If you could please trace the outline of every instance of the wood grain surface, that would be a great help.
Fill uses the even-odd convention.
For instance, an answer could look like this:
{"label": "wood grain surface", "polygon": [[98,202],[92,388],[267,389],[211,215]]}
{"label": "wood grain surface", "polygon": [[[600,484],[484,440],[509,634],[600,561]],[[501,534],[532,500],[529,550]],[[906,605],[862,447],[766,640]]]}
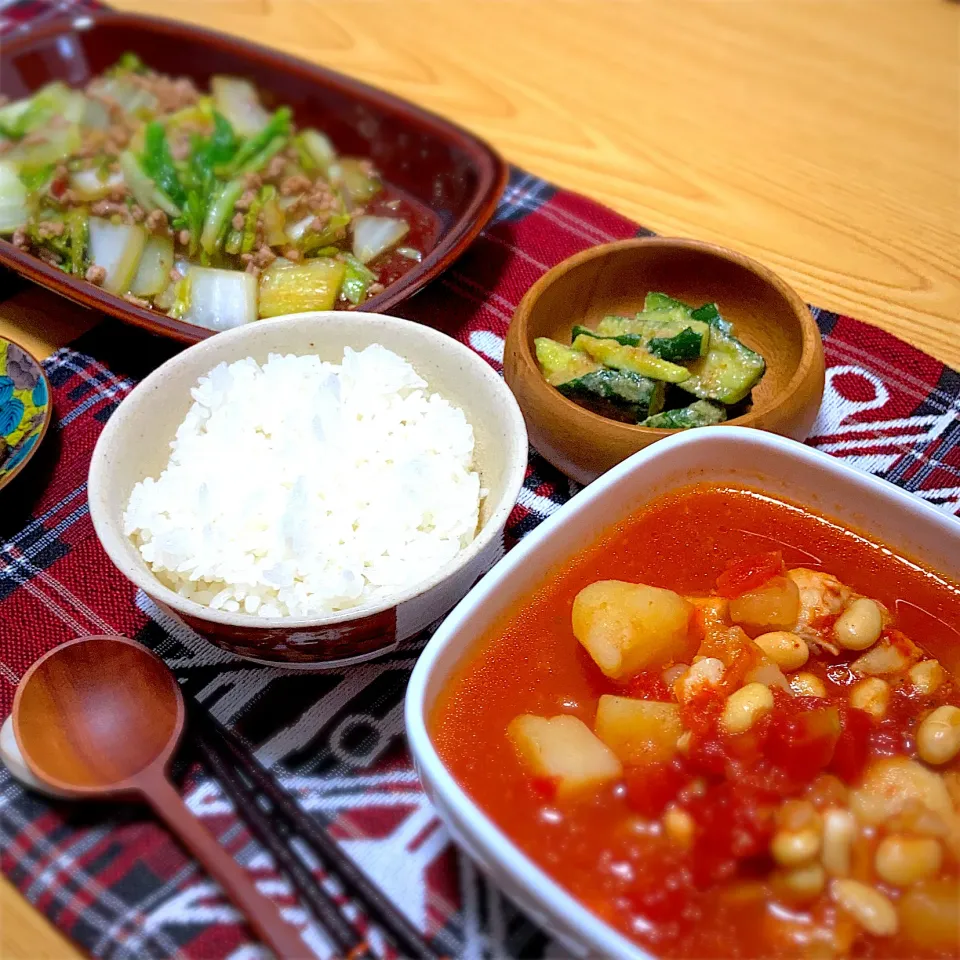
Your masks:
{"label": "wood grain surface", "polygon": [[[448,116],[484,136],[512,162],[609,205],[658,232],[720,242],[754,256],[781,274],[805,299],[879,325],[958,368],[960,359],[960,5],[938,0],[113,0],[118,8],[175,17],[238,34],[349,73]],[[40,356],[94,324],[96,317],[41,291],[27,290],[0,307],[0,331],[18,338]],[[79,956],[37,914],[27,911],[5,880],[0,886],[0,958],[13,960]]]}

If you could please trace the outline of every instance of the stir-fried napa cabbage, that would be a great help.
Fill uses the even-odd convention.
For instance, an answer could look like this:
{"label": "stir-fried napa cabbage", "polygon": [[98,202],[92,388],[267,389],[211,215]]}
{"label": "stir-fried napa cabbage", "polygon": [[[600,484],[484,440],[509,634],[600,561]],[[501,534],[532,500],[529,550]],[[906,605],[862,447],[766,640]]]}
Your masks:
{"label": "stir-fried napa cabbage", "polygon": [[[248,79],[215,75],[206,95],[189,80],[158,74],[128,54],[81,90],[56,82],[0,108],[0,234],[43,260],[141,305],[218,331],[279,313],[358,306],[380,291],[403,263],[419,261],[422,252],[400,243],[410,234],[410,222],[396,214],[397,201],[385,201],[383,183],[369,159],[339,156],[330,138],[317,129],[297,129],[290,108],[268,109]],[[397,260],[390,274],[387,259],[394,252]]]}

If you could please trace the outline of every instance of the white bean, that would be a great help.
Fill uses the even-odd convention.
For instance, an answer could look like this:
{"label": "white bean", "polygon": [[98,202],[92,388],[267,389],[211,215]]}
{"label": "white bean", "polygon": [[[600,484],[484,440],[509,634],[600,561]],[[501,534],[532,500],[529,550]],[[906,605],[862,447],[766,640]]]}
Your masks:
{"label": "white bean", "polygon": [[945,678],[945,670],[937,660],[930,659],[919,662],[912,666],[908,672],[912,684],[920,693],[928,695],[934,693],[940,686]]}
{"label": "white bean", "polygon": [[952,705],[943,705],[933,710],[921,723],[916,734],[917,750],[921,759],[930,764],[941,765],[949,762],[960,753],[960,708]]}
{"label": "white bean", "polygon": [[799,696],[806,696],[822,698],[826,697],[826,687],[822,680],[814,674],[807,672],[800,672],[792,675],[789,679],[789,684],[792,691]]}
{"label": "white bean", "polygon": [[816,830],[808,828],[796,831],[779,830],[775,833],[771,842],[771,855],[781,866],[798,866],[811,860],[816,856],[820,849],[821,839],[819,834]]}
{"label": "white bean", "polygon": [[940,843],[932,837],[913,837],[894,834],[885,837],[877,847],[874,863],[878,875],[885,881],[899,887],[904,887],[935,875],[940,869],[943,853]]}
{"label": "white bean", "polygon": [[892,902],[880,892],[858,881],[847,879],[834,879],[829,887],[832,899],[866,931],[876,936],[892,936],[897,932],[898,926],[897,912]]}
{"label": "white bean", "polygon": [[769,688],[763,684],[756,682],[748,684],[736,691],[727,698],[721,718],[721,723],[727,733],[738,734],[746,732],[764,714],[772,710],[774,703],[773,696]]}
{"label": "white bean", "polygon": [[823,834],[821,860],[826,870],[833,876],[844,877],[850,873],[852,847],[856,834],[856,819],[849,810],[838,808],[830,808],[823,812]]}
{"label": "white bean", "polygon": [[890,697],[890,687],[884,680],[877,678],[868,678],[854,685],[851,689],[849,699],[851,706],[865,711],[877,719],[882,719],[886,712]]}
{"label": "white bean", "polygon": [[799,635],[786,631],[772,631],[756,637],[754,641],[774,663],[783,670],[796,670],[803,666],[809,658],[809,649],[805,641]]}
{"label": "white bean", "polygon": [[863,650],[873,645],[880,637],[883,627],[882,613],[878,605],[868,598],[861,597],[852,602],[834,624],[834,636],[838,644],[848,650]]}
{"label": "white bean", "polygon": [[796,898],[806,900],[813,899],[821,893],[826,883],[826,875],[822,866],[818,863],[810,863],[785,871],[779,875],[780,882],[787,891]]}
{"label": "white bean", "polygon": [[674,843],[684,849],[688,849],[692,843],[694,835],[695,825],[691,815],[686,811],[679,807],[671,805],[663,815],[663,823],[666,836]]}

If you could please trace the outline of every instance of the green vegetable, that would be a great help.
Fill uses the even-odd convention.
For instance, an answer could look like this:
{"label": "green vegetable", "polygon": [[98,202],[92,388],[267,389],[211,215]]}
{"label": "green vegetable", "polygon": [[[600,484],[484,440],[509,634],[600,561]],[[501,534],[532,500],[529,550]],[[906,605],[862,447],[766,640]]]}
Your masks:
{"label": "green vegetable", "polygon": [[152,297],[161,293],[168,286],[170,271],[174,262],[174,246],[172,238],[165,236],[151,235],[147,239],[136,273],[131,284],[131,292],[137,297]]}
{"label": "green vegetable", "polygon": [[187,196],[175,166],[167,143],[165,129],[161,123],[155,121],[148,124],[146,128],[144,153],[141,159],[142,168],[164,195],[179,207],[183,207],[187,200]]}
{"label": "green vegetable", "polygon": [[351,254],[343,254],[342,258],[346,268],[340,294],[342,298],[355,305],[359,305],[365,300],[369,286],[375,279],[375,274]]}
{"label": "green vegetable", "polygon": [[307,230],[302,233],[297,245],[306,254],[314,254],[321,248],[335,243],[343,239],[346,235],[346,227],[350,224],[351,218],[349,214],[342,213],[332,215],[325,225],[324,229],[318,232]]}
{"label": "green vegetable", "polygon": [[[274,153],[283,146],[275,147],[275,138],[286,138],[289,133],[292,111],[287,107],[281,107],[272,116],[267,125],[243,143],[230,162],[219,168],[218,173],[231,177],[240,172],[251,169],[248,165],[252,162],[257,162],[272,148]],[[270,153],[267,159],[274,154]]]}
{"label": "green vegetable", "polygon": [[[642,335],[638,333],[625,333],[618,335],[606,335],[606,333],[601,333],[599,328],[595,331],[581,325],[574,325],[571,338],[575,341],[580,336],[587,336],[602,339],[612,339],[621,344],[627,346],[635,346],[642,345],[644,341]],[[605,318],[608,319],[618,320],[626,318]],[[608,331],[610,327],[608,324]]]}
{"label": "green vegetable", "polygon": [[271,185],[265,185],[261,190],[261,195],[265,236],[265,242],[270,246],[282,246],[289,242],[285,227],[285,219],[283,211],[279,207],[276,188]]}
{"label": "green vegetable", "polygon": [[146,73],[147,69],[144,63],[136,53],[128,51],[121,55],[117,62],[107,73],[114,75],[125,72],[141,74]]}
{"label": "green vegetable", "polygon": [[330,167],[336,161],[336,152],[329,138],[315,129],[306,129],[300,133],[296,139],[298,148],[302,148],[302,152],[306,153],[316,166],[326,174]]}
{"label": "green vegetable", "polygon": [[604,368],[558,385],[558,390],[572,399],[590,398],[610,402],[618,406],[627,408],[631,420],[638,421],[663,408],[666,391],[665,384],[632,372]]}
{"label": "green vegetable", "polygon": [[124,180],[137,202],[143,209],[147,210],[158,207],[171,217],[179,217],[182,210],[160,190],[149,177],[132,151],[127,150],[120,154],[119,161]]}
{"label": "green vegetable", "polygon": [[208,208],[200,237],[200,244],[203,250],[209,255],[214,254],[219,248],[225,234],[236,203],[245,188],[245,183],[243,179],[238,178],[222,186],[213,202]]}
{"label": "green vegetable", "polygon": [[26,223],[30,215],[30,209],[28,205],[28,190],[20,178],[14,165],[0,161],[0,235],[11,234]]}
{"label": "green vegetable", "polygon": [[240,253],[243,240],[243,232],[238,230],[230,229],[227,233],[224,241],[223,248],[224,252],[228,254],[235,255]]}
{"label": "green vegetable", "polygon": [[543,374],[548,383],[555,386],[574,380],[601,369],[601,365],[596,362],[583,353],[549,338],[542,337],[535,339],[534,343],[537,360]]}
{"label": "green vegetable", "polygon": [[706,323],[724,333],[731,333],[733,324],[723,318],[716,303],[708,303],[691,311],[691,317],[696,320]]}
{"label": "green vegetable", "polygon": [[716,400],[726,404],[734,404],[745,398],[762,377],[765,371],[765,363],[763,357],[748,348],[734,337],[715,330],[708,355],[688,365],[691,377],[683,383],[683,389],[699,398]]}
{"label": "green vegetable", "polygon": [[182,319],[191,311],[192,295],[192,284],[191,271],[188,271],[186,275],[176,282],[174,293],[173,303],[168,312],[168,315],[177,319]]}
{"label": "green vegetable", "polygon": [[698,358],[706,352],[705,346],[708,342],[708,338],[701,333],[688,326],[676,334],[668,337],[662,336],[653,337],[647,342],[646,347],[652,354],[665,360],[676,362],[684,361]]}
{"label": "green vegetable", "polygon": [[85,208],[71,209],[65,216],[66,234],[69,239],[69,258],[70,272],[78,276],[84,276],[88,265],[89,231],[89,219]]}
{"label": "green vegetable", "polygon": [[263,191],[261,190],[254,198],[246,214],[244,226],[242,233],[241,250],[242,253],[248,253],[252,251],[256,241],[257,227],[257,223],[263,204]]}
{"label": "green vegetable", "polygon": [[574,341],[573,348],[582,351],[595,360],[608,367],[634,373],[671,383],[680,383],[691,377],[690,372],[683,367],[658,358],[641,347],[624,346],[611,339],[603,339],[587,336],[580,336]]}
{"label": "green vegetable", "polygon": [[51,178],[55,169],[55,164],[51,163],[35,167],[25,167],[20,169],[19,174],[20,179],[28,191],[33,192],[39,190],[48,184]]}
{"label": "green vegetable", "polygon": [[27,98],[7,104],[0,109],[0,132],[9,137],[19,139],[34,131],[38,130],[55,117],[60,117],[71,123],[78,123],[83,115],[85,107],[85,99],[82,94],[57,81],[45,86]]}
{"label": "green vegetable", "polygon": [[686,429],[717,424],[725,421],[727,417],[725,408],[720,404],[704,400],[699,400],[686,407],[665,411],[650,416],[641,422],[641,426],[665,429]]}
{"label": "green vegetable", "polygon": [[332,310],[340,291],[346,269],[344,263],[333,259],[317,258],[302,264],[284,265],[274,264],[261,276],[259,294],[259,316],[263,318],[313,310]]}
{"label": "green vegetable", "polygon": [[330,168],[330,174],[333,181],[343,189],[350,201],[352,206],[360,205],[370,200],[382,190],[382,184],[378,177],[367,172],[370,162],[356,158],[344,157],[335,166]]}
{"label": "green vegetable", "polygon": [[89,246],[91,263],[105,268],[106,274],[102,287],[109,292],[121,295],[128,292],[145,246],[147,235],[142,226],[125,224],[114,224],[107,220],[92,216],[89,221]]}
{"label": "green vegetable", "polygon": [[[704,322],[693,319],[688,308],[678,303],[677,305],[646,310],[631,317],[607,316],[598,325],[596,334],[616,338],[619,342],[632,345],[627,338],[638,337],[640,344],[656,355],[671,361],[687,360],[706,355],[709,347],[710,326]],[[691,331],[695,336],[686,335],[675,342],[670,342],[686,331]]]}
{"label": "green vegetable", "polygon": [[81,137],[79,128],[75,123],[65,126],[51,127],[42,132],[38,131],[36,142],[18,142],[3,155],[4,162],[15,164],[20,169],[44,166],[65,161],[81,147]]}

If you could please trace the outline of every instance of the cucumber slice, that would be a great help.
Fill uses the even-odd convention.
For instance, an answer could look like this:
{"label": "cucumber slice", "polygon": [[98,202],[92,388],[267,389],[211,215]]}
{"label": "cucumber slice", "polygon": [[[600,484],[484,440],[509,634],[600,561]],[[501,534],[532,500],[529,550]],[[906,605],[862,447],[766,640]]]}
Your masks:
{"label": "cucumber slice", "polygon": [[715,330],[711,339],[711,345],[707,356],[688,365],[691,378],[683,382],[683,389],[699,398],[719,401],[725,404],[734,404],[745,398],[762,377],[765,371],[765,362],[762,356],[751,350],[734,337]]}
{"label": "cucumber slice", "polygon": [[711,328],[707,323],[692,319],[690,311],[681,305],[637,314],[632,318],[607,316],[601,321],[595,333],[584,328],[575,328],[575,336],[578,330],[594,336],[605,336],[626,345],[643,345],[652,354],[668,361],[684,361],[704,356],[708,353]]}
{"label": "cucumber slice", "polygon": [[696,320],[706,323],[724,333],[731,333],[733,326],[731,322],[723,318],[716,303],[707,303],[700,307],[691,311],[691,317]]}
{"label": "cucumber slice", "polygon": [[574,342],[573,349],[581,351],[605,366],[622,371],[636,373],[654,379],[672,383],[680,383],[690,379],[691,373],[683,367],[658,358],[641,347],[624,346],[615,340],[581,335]]}
{"label": "cucumber slice", "polygon": [[686,407],[662,412],[648,417],[639,425],[664,429],[686,429],[717,424],[725,421],[727,417],[725,408],[720,404],[705,400],[699,400]]}
{"label": "cucumber slice", "polygon": [[577,324],[573,329],[571,338],[575,341],[579,335],[592,337],[600,339],[612,339],[625,346],[637,346],[643,344],[643,337],[637,333],[631,333],[613,336],[607,336],[591,329]]}
{"label": "cucumber slice", "polygon": [[601,365],[579,351],[546,337],[534,339],[535,351],[542,373],[549,384],[556,386],[574,380],[601,369]]}
{"label": "cucumber slice", "polygon": [[[666,387],[663,382],[653,380],[633,372],[602,368],[574,380],[563,383],[558,386],[559,391],[572,399],[593,399],[610,402],[618,407],[628,408],[632,420],[636,422],[662,410],[665,402]],[[604,412],[592,404],[591,409]]]}

